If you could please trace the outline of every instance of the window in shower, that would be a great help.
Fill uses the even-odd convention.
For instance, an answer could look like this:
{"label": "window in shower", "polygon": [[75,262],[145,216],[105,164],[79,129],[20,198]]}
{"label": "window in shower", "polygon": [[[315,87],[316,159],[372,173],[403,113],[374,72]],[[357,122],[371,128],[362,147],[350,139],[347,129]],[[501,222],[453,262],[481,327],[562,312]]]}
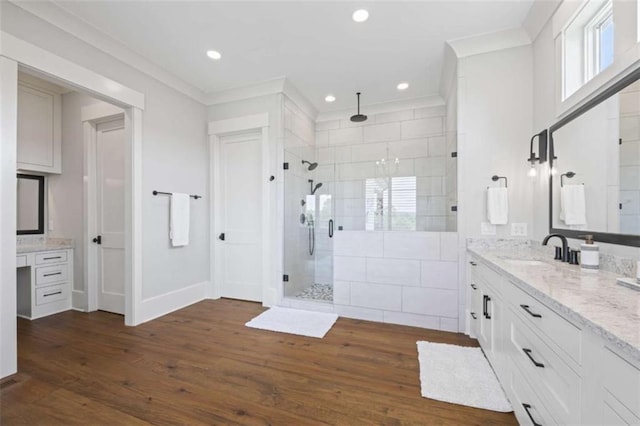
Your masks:
{"label": "window in shower", "polygon": [[416,176],[406,177],[374,178],[365,180],[365,198],[366,220],[365,229],[370,231],[379,230],[416,230],[416,215],[417,211],[416,200]]}

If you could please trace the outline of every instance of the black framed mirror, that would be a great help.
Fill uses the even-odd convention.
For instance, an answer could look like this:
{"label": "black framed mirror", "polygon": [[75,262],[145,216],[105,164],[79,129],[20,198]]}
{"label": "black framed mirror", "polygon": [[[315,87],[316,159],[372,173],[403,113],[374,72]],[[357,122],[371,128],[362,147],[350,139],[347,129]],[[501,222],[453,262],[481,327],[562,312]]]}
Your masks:
{"label": "black framed mirror", "polygon": [[44,234],[44,201],[45,197],[44,180],[44,176],[31,175],[25,174],[17,174],[17,217],[17,235],[40,234]]}
{"label": "black framed mirror", "polygon": [[608,243],[640,247],[640,80],[640,69],[636,69],[590,101],[549,128],[549,153],[551,172],[549,178],[549,233],[559,233],[571,238],[579,238],[586,234],[593,235],[596,241]]}

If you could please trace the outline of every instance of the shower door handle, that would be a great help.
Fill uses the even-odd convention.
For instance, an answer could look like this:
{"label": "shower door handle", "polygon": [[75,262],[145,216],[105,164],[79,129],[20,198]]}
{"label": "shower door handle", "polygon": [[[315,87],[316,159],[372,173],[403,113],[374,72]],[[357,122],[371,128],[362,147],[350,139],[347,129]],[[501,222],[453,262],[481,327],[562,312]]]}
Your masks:
{"label": "shower door handle", "polygon": [[332,219],[330,219],[329,222],[329,229],[328,227],[329,238],[331,238],[333,237],[334,229],[334,223]]}

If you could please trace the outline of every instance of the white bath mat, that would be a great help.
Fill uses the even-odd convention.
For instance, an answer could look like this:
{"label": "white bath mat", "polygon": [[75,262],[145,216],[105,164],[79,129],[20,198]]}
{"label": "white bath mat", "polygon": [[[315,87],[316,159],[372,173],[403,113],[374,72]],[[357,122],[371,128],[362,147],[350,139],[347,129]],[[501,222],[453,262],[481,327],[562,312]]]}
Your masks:
{"label": "white bath mat", "polygon": [[512,408],[488,361],[479,347],[464,347],[452,345],[420,341],[417,342],[420,371],[421,393],[423,397],[446,402],[501,412],[512,412]]}
{"label": "white bath mat", "polygon": [[245,324],[248,327],[286,333],[318,338],[323,338],[333,325],[338,318],[338,314],[317,312],[277,307],[273,307],[254,318]]}

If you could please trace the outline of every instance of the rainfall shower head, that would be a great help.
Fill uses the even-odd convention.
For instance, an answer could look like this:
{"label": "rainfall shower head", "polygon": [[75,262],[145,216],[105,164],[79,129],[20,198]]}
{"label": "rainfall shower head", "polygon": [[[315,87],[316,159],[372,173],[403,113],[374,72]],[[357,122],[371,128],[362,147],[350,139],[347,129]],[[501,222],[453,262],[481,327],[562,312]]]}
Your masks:
{"label": "rainfall shower head", "polygon": [[318,163],[314,162],[312,163],[308,161],[304,160],[302,160],[302,164],[308,164],[308,170],[311,171],[315,169],[318,165]]}
{"label": "rainfall shower head", "polygon": [[350,117],[351,122],[362,122],[367,120],[367,116],[362,114],[360,114],[360,92],[357,92],[357,114]]}

